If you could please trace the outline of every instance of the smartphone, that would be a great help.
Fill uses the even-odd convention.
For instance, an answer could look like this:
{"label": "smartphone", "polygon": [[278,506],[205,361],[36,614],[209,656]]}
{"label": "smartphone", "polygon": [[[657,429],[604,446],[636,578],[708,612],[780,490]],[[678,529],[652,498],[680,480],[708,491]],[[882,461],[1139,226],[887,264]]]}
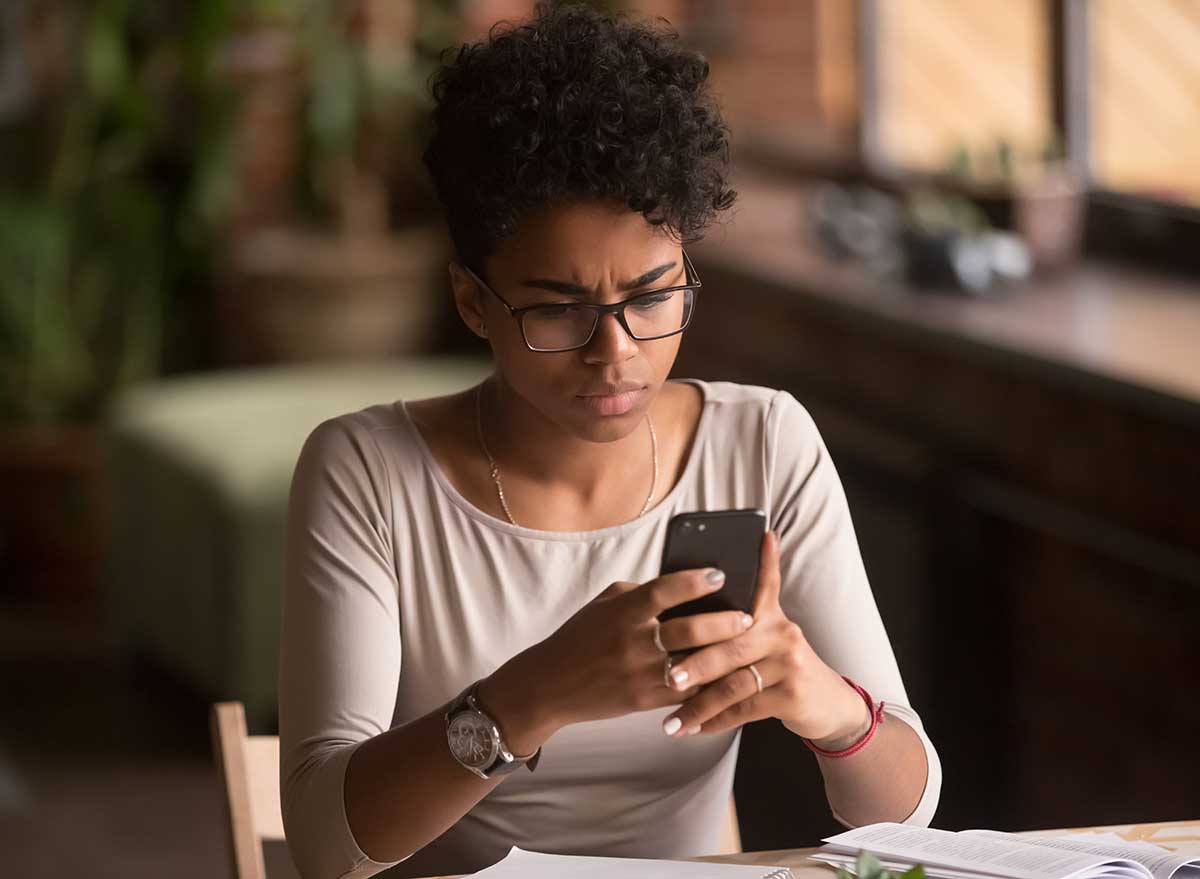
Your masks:
{"label": "smartphone", "polygon": [[[753,613],[762,541],[766,530],[766,514],[759,508],[736,509],[679,513],[672,517],[668,524],[660,575],[680,570],[713,566],[721,569],[727,575],[723,587],[718,591],[667,609],[658,616],[660,623],[681,616],[718,611],[737,610]],[[686,649],[675,653],[685,655],[695,651]]]}

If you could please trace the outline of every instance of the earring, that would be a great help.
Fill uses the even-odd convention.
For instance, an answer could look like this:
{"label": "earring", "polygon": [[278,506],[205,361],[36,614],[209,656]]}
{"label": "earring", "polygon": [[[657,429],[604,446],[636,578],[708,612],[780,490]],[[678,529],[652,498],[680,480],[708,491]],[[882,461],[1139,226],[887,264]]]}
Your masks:
{"label": "earring", "polygon": [[481,322],[480,327],[480,335],[484,337],[488,336],[487,335],[486,328],[486,323]]}

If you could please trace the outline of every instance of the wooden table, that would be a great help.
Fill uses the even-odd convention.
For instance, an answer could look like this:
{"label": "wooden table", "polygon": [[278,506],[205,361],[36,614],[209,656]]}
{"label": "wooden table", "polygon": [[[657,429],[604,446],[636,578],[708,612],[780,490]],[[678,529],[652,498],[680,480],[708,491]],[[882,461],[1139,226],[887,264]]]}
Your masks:
{"label": "wooden table", "polygon": [[[1103,831],[1113,833],[1130,842],[1139,841],[1152,842],[1182,852],[1189,852],[1200,858],[1200,818],[1181,821],[1026,831],[1019,834],[1025,836],[1040,836]],[[799,848],[768,851],[748,852],[734,855],[708,856],[689,859],[695,861],[789,867],[796,879],[831,879],[835,868],[807,859],[817,848]],[[430,879],[462,879],[457,876],[443,876]]]}

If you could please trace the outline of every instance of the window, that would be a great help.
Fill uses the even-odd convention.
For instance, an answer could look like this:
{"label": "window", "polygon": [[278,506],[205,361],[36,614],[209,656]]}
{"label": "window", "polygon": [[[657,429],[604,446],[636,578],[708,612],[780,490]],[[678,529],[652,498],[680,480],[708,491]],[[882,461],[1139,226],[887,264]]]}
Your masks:
{"label": "window", "polygon": [[1189,0],[1092,0],[1088,8],[1090,161],[1093,178],[1103,188],[1169,201],[1187,202],[1200,207],[1200,2]]}
{"label": "window", "polygon": [[872,158],[883,166],[939,172],[968,163],[970,171],[990,177],[1005,150],[1013,161],[1038,157],[1055,144],[1052,102],[1048,0],[885,0],[874,4],[877,93],[877,114]]}
{"label": "window", "polygon": [[965,162],[976,179],[994,178],[1006,163],[1033,165],[1049,156],[1064,154],[1088,186],[1086,246],[1090,252],[1195,272],[1200,266],[1200,1],[1191,0],[860,0],[854,4],[859,21],[861,132],[859,155],[868,170],[884,173],[962,170]]}

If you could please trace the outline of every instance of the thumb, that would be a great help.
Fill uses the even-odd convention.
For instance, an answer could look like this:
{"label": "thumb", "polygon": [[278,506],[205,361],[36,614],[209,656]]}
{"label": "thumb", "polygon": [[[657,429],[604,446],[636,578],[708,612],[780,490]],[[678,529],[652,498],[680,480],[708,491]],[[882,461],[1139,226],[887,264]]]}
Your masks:
{"label": "thumb", "polygon": [[629,592],[638,587],[639,584],[625,581],[616,581],[611,584],[597,596],[595,600],[603,600],[610,599]]}
{"label": "thumb", "polygon": [[781,587],[780,579],[778,541],[777,536],[773,530],[767,530],[764,534],[762,542],[758,575],[757,592],[755,603],[755,617],[764,609],[778,604]]}

